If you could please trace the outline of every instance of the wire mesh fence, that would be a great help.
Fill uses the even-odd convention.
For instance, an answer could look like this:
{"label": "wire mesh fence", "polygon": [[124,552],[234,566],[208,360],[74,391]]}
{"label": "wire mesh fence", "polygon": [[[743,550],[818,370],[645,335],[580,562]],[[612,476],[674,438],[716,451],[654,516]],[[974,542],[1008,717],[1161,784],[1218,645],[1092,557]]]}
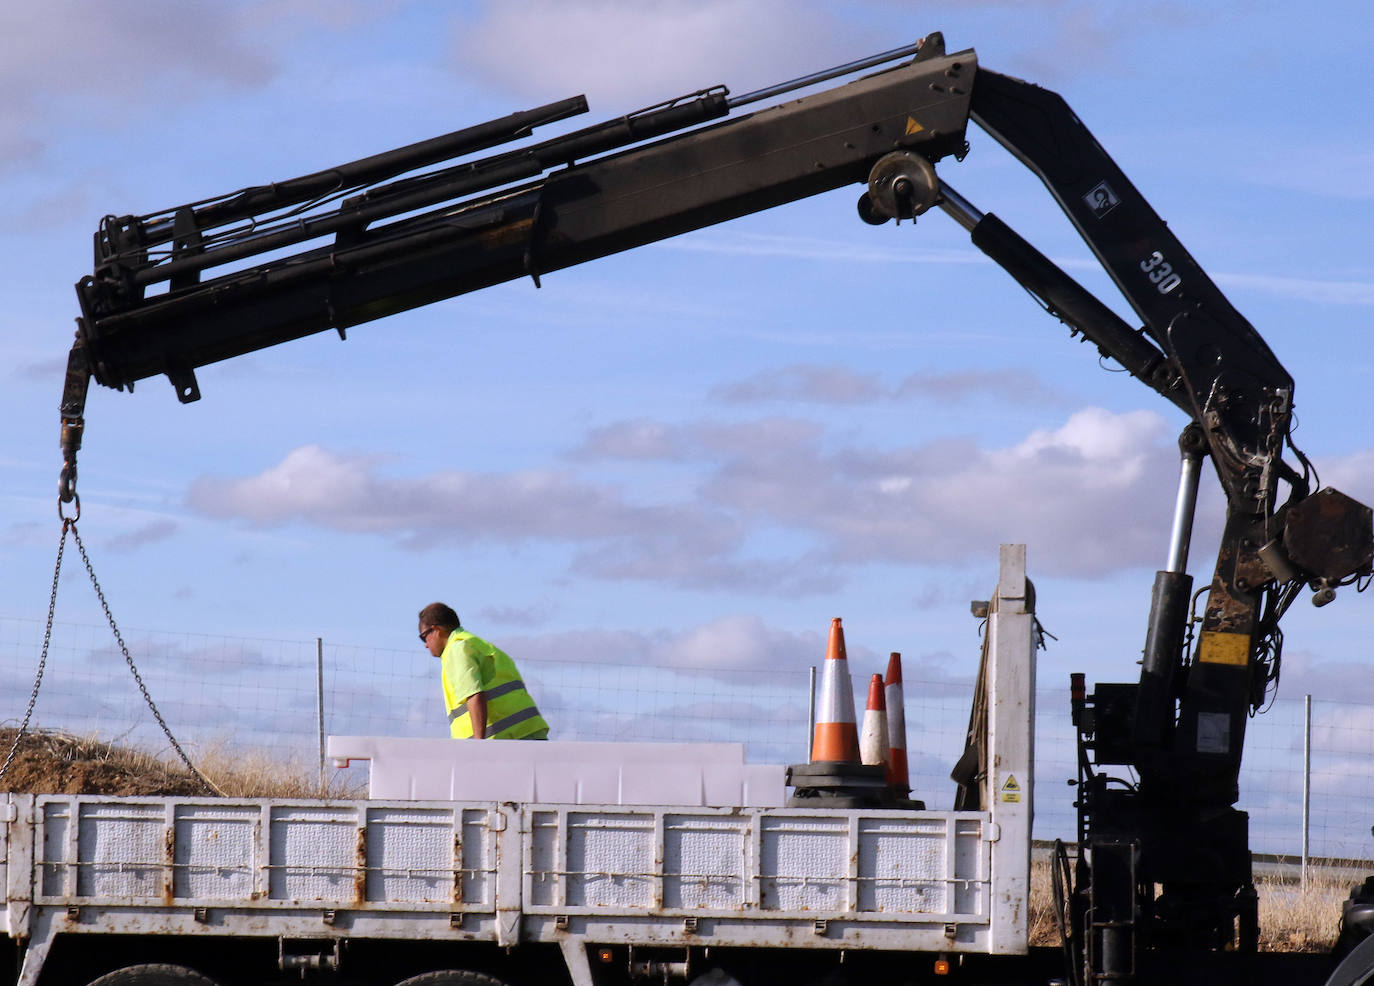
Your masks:
{"label": "wire mesh fence", "polygon": [[[281,640],[125,629],[130,652],[170,728],[189,751],[270,753],[298,767],[317,764],[322,702],[324,732],[337,735],[445,736],[448,728],[439,696],[436,662],[414,652],[348,645],[313,639]],[[809,670],[706,669],[578,660],[535,660],[515,655],[555,738],[593,740],[729,741],[743,743],[751,763],[794,763],[808,755]],[[1303,848],[1304,787],[1310,789],[1310,854],[1337,858],[1370,858],[1374,803],[1374,708],[1327,700],[1312,702],[1309,770],[1304,750],[1309,724],[1301,697],[1280,700],[1249,724],[1239,806],[1251,813],[1251,843],[1256,851],[1300,856]],[[33,724],[165,755],[169,748],[105,626],[56,624]],[[905,685],[908,746],[914,795],[937,809],[951,806],[955,790],[948,772],[963,749],[973,682],[924,682],[908,677]],[[1075,739],[1065,689],[1045,688],[1037,695],[1035,833],[1038,838],[1074,838]],[[45,626],[39,621],[0,617],[0,724],[13,725],[21,719],[34,681]]]}

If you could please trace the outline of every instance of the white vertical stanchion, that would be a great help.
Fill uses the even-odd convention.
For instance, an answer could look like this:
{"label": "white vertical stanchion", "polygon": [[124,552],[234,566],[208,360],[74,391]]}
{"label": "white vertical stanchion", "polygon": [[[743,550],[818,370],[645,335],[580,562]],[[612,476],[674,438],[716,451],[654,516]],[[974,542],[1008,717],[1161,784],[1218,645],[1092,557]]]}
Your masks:
{"label": "white vertical stanchion", "polygon": [[809,670],[809,716],[805,750],[806,754],[801,762],[810,762],[811,754],[814,740],[816,713],[816,702],[817,668],[813,664]]}
{"label": "white vertical stanchion", "polygon": [[1026,575],[1026,545],[1005,543],[1000,548],[998,585],[989,609],[986,635],[989,662],[986,669],[988,760],[982,802],[1002,847],[992,854],[990,890],[992,895],[990,925],[993,953],[1024,951],[1028,930],[1025,902],[1029,899],[1034,780],[1033,776],[1037,631],[1032,589]]}
{"label": "white vertical stanchion", "polygon": [[1311,766],[1312,702],[1312,696],[1309,692],[1305,697],[1304,710],[1304,760],[1301,850],[1301,889],[1305,892],[1308,886],[1308,877],[1310,834]]}
{"label": "white vertical stanchion", "polygon": [[322,638],[316,637],[317,704],[317,722],[319,769],[319,788],[321,796],[326,792],[326,779],[324,704],[323,667],[323,647]]}

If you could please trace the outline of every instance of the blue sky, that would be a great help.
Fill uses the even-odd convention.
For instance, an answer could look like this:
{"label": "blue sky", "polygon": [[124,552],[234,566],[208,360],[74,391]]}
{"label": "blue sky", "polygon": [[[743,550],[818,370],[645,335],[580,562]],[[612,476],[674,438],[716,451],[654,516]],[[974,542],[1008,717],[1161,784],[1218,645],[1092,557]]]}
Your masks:
{"label": "blue sky", "polygon": [[[1134,679],[1154,572],[1166,555],[1181,415],[1151,391],[1102,365],[938,213],[901,227],[868,228],[853,213],[857,189],[830,194],[529,282],[513,283],[350,330],[346,343],[330,332],[198,371],[203,400],[183,407],[163,379],[142,381],[133,395],[92,387],[81,467],[82,531],[121,625],[409,648],[418,607],[438,597],[518,656],[759,668],[817,663],[830,617],[843,616],[857,673],[881,671],[890,649],[907,654],[907,678],[969,678],[977,658],[967,603],[992,591],[999,542],[1025,542],[1051,642],[1040,681]],[[58,403],[77,303],[71,285],[90,270],[90,237],[102,215],[147,212],[309,172],[583,91],[593,107],[583,125],[720,82],[741,93],[943,32],[950,50],[975,47],[982,65],[1059,90],[1297,379],[1297,439],[1329,483],[1374,503],[1374,436],[1367,395],[1374,354],[1366,332],[1374,305],[1374,137],[1369,126],[1369,14],[1357,3],[1282,4],[618,2],[144,2],[133,9],[52,1],[9,4],[0,19],[0,171],[6,322],[0,403],[0,616],[42,619],[57,539]],[[1133,320],[1037,180],[974,127],[967,161],[942,163],[940,175],[982,210],[995,212]],[[1374,702],[1371,600],[1347,590],[1332,608],[1297,605],[1287,620],[1284,695]],[[1207,579],[1220,506],[1209,474],[1191,568]],[[100,622],[98,606],[73,565],[64,580],[59,620]]]}

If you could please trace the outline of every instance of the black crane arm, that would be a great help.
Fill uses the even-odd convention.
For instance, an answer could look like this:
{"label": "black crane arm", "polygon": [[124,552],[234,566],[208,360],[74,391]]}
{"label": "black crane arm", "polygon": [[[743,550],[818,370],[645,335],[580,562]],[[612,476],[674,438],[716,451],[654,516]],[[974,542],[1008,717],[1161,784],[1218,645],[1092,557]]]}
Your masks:
{"label": "black crane arm", "polygon": [[[326,329],[337,330],[519,277],[539,275],[867,179],[873,160],[897,148],[916,149],[931,160],[964,152],[969,93],[977,62],[972,51],[947,56],[938,45],[924,57],[814,95],[614,153],[605,152],[729,113],[731,103],[719,87],[563,138],[356,192],[324,212],[256,220],[256,208],[301,206],[297,196],[273,198],[267,185],[201,206],[185,206],[150,217],[107,217],[96,236],[96,270],[77,285],[82,311],[77,338],[97,382],[122,389],[144,378],[166,373],[184,402],[199,397],[194,368]],[[309,239],[315,245],[288,258],[221,272],[223,265]],[[331,171],[284,184],[313,199],[323,195]],[[414,156],[402,155],[393,167],[351,165],[339,170],[375,176],[411,164]],[[148,294],[148,286],[168,281],[166,293]]]}
{"label": "black crane arm", "polygon": [[[1279,668],[1279,619],[1305,583],[1314,587],[1318,605],[1330,600],[1333,586],[1369,573],[1374,559],[1374,517],[1369,508],[1329,488],[1313,494],[1306,460],[1290,441],[1294,381],[1250,323],[1234,308],[1057,93],[981,68],[971,103],[971,118],[1039,176],[1141,320],[1144,339],[1127,335],[1107,316],[1091,320],[1100,347],[1186,412],[1191,421],[1179,440],[1183,464],[1179,505],[1166,570],[1157,572],[1139,683],[1098,686],[1088,717],[1083,696],[1074,699],[1084,763],[1128,765],[1139,782],[1126,788],[1086,766],[1080,779],[1080,917],[1085,981],[1131,978],[1143,943],[1253,949],[1258,934],[1245,813],[1234,809],[1248,714],[1261,706]],[[1200,459],[1209,454],[1226,498],[1227,515],[1194,651],[1185,648],[1192,583],[1185,570]],[[1060,274],[993,215],[980,214],[947,188],[943,206],[968,228],[974,241],[1055,311]],[[1285,447],[1293,448],[1302,470],[1283,461]]]}

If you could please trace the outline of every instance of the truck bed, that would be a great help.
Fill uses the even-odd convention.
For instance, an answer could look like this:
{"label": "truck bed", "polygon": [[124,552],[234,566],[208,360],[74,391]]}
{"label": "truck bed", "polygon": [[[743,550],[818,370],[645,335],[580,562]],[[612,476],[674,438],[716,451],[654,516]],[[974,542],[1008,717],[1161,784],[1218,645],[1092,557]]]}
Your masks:
{"label": "truck bed", "polygon": [[997,827],[987,812],[742,808],[730,809],[433,802],[346,802],[6,795],[10,809],[4,926],[11,936],[46,940],[56,933],[387,937],[488,940],[504,945],[569,938],[595,943],[758,945],[985,952],[1025,951],[1024,918],[999,935],[990,919]]}

